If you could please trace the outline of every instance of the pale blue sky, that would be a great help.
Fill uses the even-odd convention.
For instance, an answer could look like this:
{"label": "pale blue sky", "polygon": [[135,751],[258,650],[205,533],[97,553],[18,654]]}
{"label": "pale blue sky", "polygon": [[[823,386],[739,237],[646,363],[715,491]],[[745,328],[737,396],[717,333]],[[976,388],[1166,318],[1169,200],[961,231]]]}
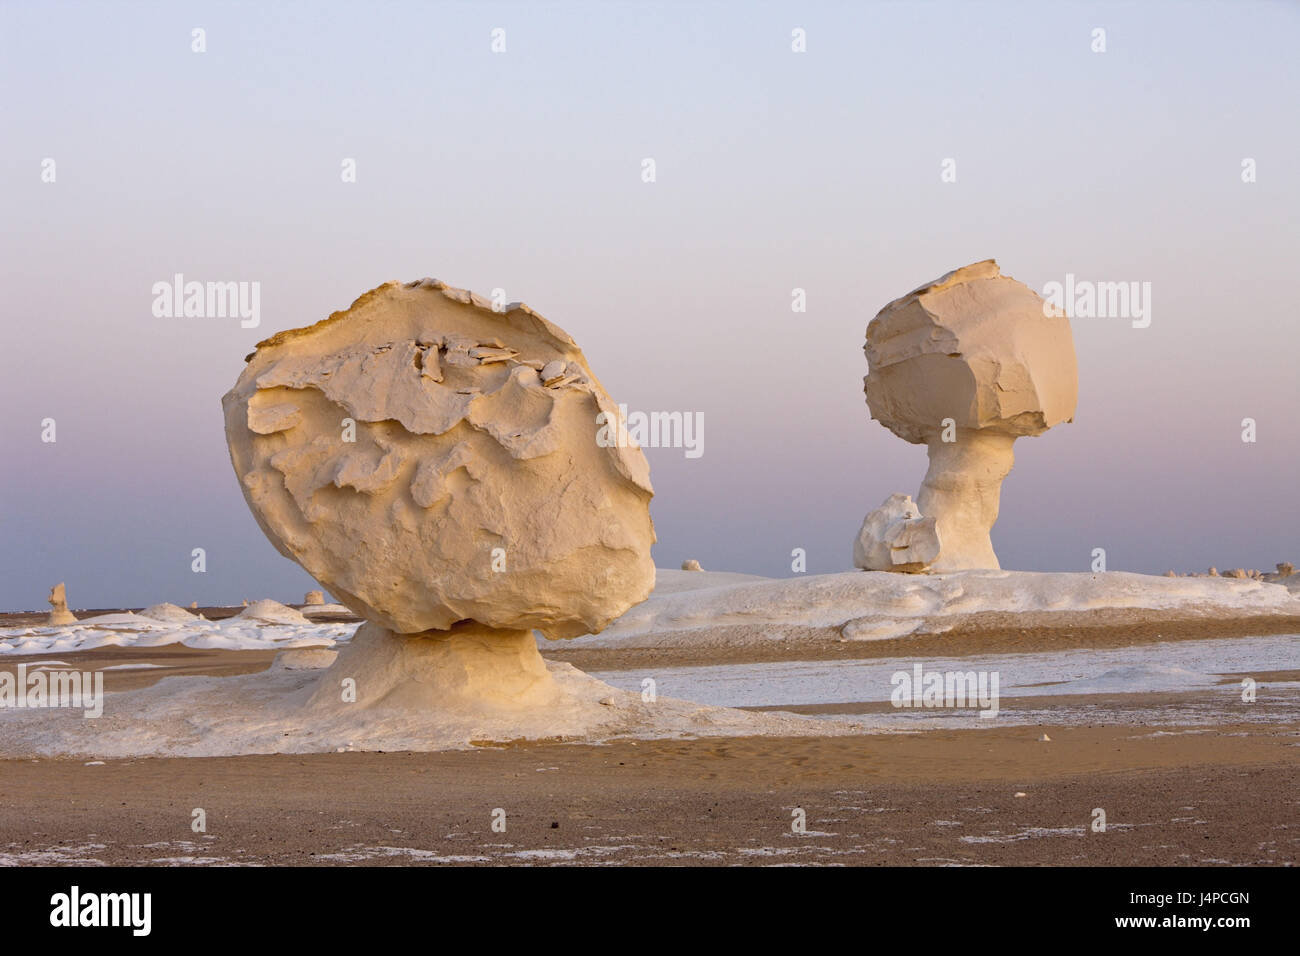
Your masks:
{"label": "pale blue sky", "polygon": [[[634,409],[704,412],[705,456],[650,449],[661,567],[696,557],[708,568],[788,575],[791,548],[806,548],[811,573],[847,569],[860,519],[894,490],[916,493],[926,458],[870,420],[861,392],[863,329],[883,303],[950,269],[988,256],[1035,289],[1065,276],[1153,283],[1151,328],[1112,319],[1075,320],[1081,391],[1077,421],[1020,444],[993,541],[1006,568],[1087,570],[1092,548],[1106,547],[1110,568],[1153,572],[1299,562],[1296,262],[1300,196],[1300,5],[1235,3],[77,4],[9,2],[0,7],[0,90],[6,103],[0,159],[4,351],[0,609],[37,608],[60,579],[77,607],[299,598],[311,581],[267,543],[245,506],[227,457],[219,405],[253,343],[277,330],[312,323],[380,282],[430,275],[486,294],[500,286],[573,333],[611,394]],[[179,271],[193,279],[261,282],[262,327],[242,330],[235,319],[155,319],[150,287]],[[208,573],[190,573],[191,548],[207,549]],[[1258,442],[1240,442],[1241,418],[1258,419]],[[808,289],[808,313],[790,312],[794,286]],[[40,443],[44,417],[58,420],[58,443]],[[358,182],[340,182],[342,158],[357,159]],[[808,52],[790,52],[792,28],[807,30]],[[207,29],[207,53],[190,52],[194,26]],[[957,159],[957,183],[939,181],[943,158]],[[1258,182],[1241,182],[1242,158],[1257,160]],[[505,28],[507,53],[490,52],[492,28]],[[656,159],[658,182],[641,182],[642,158]],[[1107,52],[1091,52],[1093,28],[1107,29]],[[43,158],[56,159],[57,182],[40,182]]]}

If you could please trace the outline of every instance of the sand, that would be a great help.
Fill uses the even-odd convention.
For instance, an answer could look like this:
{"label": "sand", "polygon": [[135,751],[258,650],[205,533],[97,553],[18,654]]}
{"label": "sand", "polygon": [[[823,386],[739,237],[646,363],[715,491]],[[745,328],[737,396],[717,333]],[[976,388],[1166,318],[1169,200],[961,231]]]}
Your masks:
{"label": "sand", "polygon": [[[604,746],[533,744],[442,753],[361,753],[197,759],[134,759],[87,766],[74,761],[0,761],[0,863],[383,865],[439,864],[758,865],[781,863],[878,865],[1067,864],[1105,865],[1276,864],[1300,858],[1300,830],[1295,826],[1300,777],[1295,723],[1265,732],[1247,725],[1217,727],[1213,735],[1161,734],[1149,727],[1056,727],[827,738],[763,738],[622,742]],[[199,806],[207,813],[207,833],[191,832],[191,812]],[[1096,807],[1107,810],[1107,832],[1090,832]],[[806,813],[806,833],[790,830],[796,807]],[[492,813],[505,810],[506,832],[492,831]]]}

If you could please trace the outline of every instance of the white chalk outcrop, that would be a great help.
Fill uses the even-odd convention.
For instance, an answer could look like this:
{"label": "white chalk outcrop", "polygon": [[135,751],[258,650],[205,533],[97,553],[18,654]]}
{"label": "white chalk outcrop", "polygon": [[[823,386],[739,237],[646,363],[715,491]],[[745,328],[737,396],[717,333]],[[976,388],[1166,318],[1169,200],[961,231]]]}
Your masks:
{"label": "white chalk outcrop", "polygon": [[396,633],[416,633],[469,621],[497,630],[539,630],[551,639],[597,631],[650,593],[654,581],[648,464],[639,448],[597,443],[601,413],[617,423],[618,412],[570,335],[519,302],[497,311],[483,297],[428,279],[405,284],[386,283],[314,326],[283,332],[259,344],[235,386],[223,399],[231,458],[247,501],[269,539],[352,610]]}
{"label": "white chalk outcrop", "polygon": [[59,626],[75,624],[79,621],[67,606],[65,584],[62,582],[51,588],[48,602],[52,607],[47,617],[46,624],[52,626]]}
{"label": "white chalk outcrop", "polygon": [[[864,388],[872,417],[906,441],[927,445],[930,463],[915,502],[921,516],[934,519],[940,550],[927,566],[930,571],[1000,568],[989,535],[998,515],[1001,483],[1013,466],[1012,445],[1017,438],[1036,435],[1073,418],[1077,400],[1077,368],[1069,321],[1064,315],[1045,314],[1043,299],[1026,286],[1002,274],[992,259],[955,270],[885,306],[868,325],[865,349],[869,365]],[[875,570],[919,570],[913,561],[902,567],[879,560],[883,550],[869,546],[873,563],[857,566]]]}

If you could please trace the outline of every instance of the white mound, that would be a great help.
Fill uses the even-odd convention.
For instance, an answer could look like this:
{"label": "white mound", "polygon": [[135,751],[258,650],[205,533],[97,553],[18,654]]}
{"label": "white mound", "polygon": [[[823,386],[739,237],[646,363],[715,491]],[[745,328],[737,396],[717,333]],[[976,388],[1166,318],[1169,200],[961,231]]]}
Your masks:
{"label": "white mound", "polygon": [[200,619],[195,613],[170,603],[154,604],[140,612],[138,616],[165,623],[197,623]]}
{"label": "white mound", "polygon": [[243,619],[252,619],[263,623],[277,625],[311,625],[310,620],[300,612],[276,601],[269,599],[264,599],[253,602],[236,616]]}

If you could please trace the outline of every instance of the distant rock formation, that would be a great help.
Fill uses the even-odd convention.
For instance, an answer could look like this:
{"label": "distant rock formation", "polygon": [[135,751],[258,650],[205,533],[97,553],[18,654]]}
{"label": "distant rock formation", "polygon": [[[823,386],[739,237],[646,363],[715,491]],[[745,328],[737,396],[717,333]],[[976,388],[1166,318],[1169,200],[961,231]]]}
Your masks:
{"label": "distant rock formation", "polygon": [[682,562],[681,566],[681,570],[686,571],[701,571],[703,570],[698,560],[693,559],[689,559]]}
{"label": "distant rock formation", "polygon": [[312,590],[305,593],[304,605],[310,606],[317,605],[325,605],[323,590]]}
{"label": "distant rock formation", "polygon": [[79,621],[72,612],[67,608],[65,583],[62,582],[51,588],[48,603],[52,606],[45,624],[52,626],[59,626],[75,624]]}
{"label": "distant rock formation", "polygon": [[[870,370],[863,383],[872,417],[906,441],[927,445],[930,463],[915,503],[920,517],[934,519],[933,534],[920,525],[900,525],[891,539],[886,529],[897,525],[897,504],[875,519],[873,536],[863,544],[862,557],[870,570],[927,570],[999,569],[989,533],[998,516],[1001,483],[1013,466],[1012,445],[1017,438],[1036,435],[1073,418],[1077,400],[1077,367],[1070,325],[1066,316],[1052,313],[1030,288],[1002,274],[992,259],[955,270],[886,305],[868,325],[865,348]],[[938,546],[938,553],[927,562],[909,560],[896,565],[892,551],[900,539],[918,557]]]}

